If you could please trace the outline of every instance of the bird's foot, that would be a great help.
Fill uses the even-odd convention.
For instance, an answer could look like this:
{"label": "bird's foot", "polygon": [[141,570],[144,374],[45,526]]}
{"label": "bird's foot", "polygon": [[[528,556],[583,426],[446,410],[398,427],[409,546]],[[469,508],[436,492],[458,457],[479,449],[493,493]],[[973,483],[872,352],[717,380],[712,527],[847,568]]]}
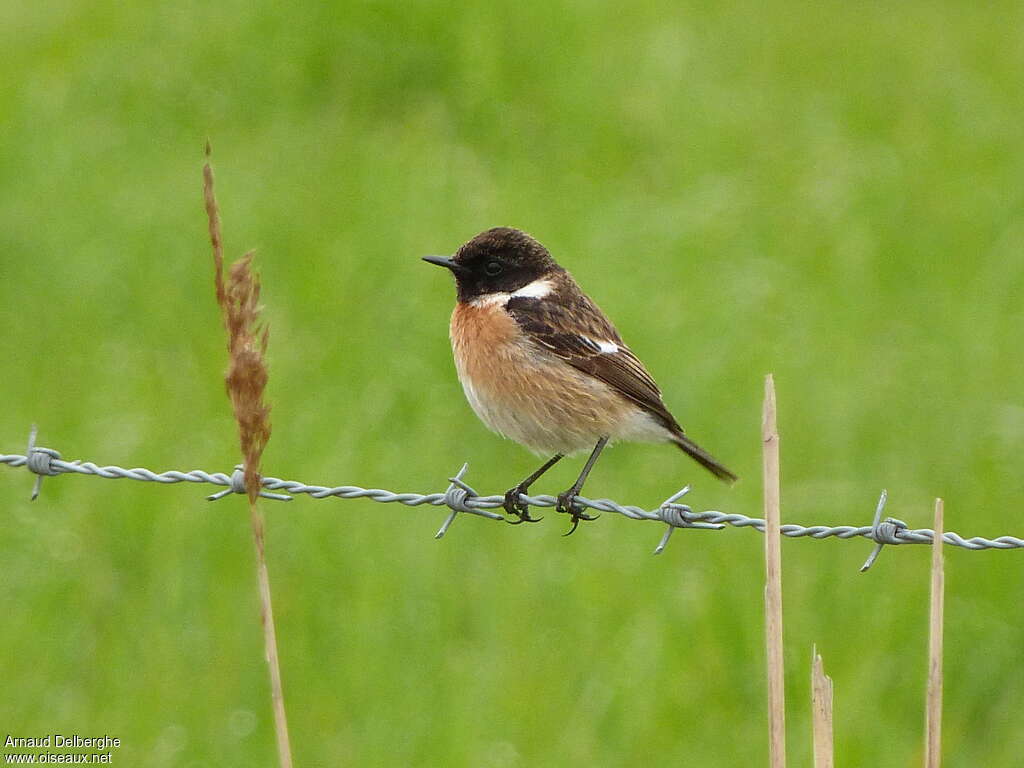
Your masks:
{"label": "bird's foot", "polygon": [[527,489],[517,486],[505,492],[503,507],[506,513],[515,519],[506,519],[506,522],[516,525],[526,522],[539,522],[542,518],[534,518],[529,515],[529,505],[520,499],[520,495],[524,493]]}
{"label": "bird's foot", "polygon": [[579,489],[573,487],[557,496],[556,511],[560,513],[569,514],[572,520],[572,526],[565,536],[571,535],[576,529],[581,520],[589,521],[596,520],[597,516],[588,515],[584,511],[584,507],[577,502]]}

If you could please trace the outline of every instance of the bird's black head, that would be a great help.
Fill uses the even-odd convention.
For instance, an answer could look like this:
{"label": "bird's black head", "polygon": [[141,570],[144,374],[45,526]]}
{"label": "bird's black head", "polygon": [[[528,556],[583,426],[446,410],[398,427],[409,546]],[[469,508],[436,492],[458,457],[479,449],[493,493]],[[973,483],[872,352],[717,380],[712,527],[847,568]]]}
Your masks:
{"label": "bird's black head", "polygon": [[488,230],[478,235],[458,249],[453,258],[431,256],[423,257],[425,261],[449,268],[456,277],[459,302],[467,302],[490,294],[514,292],[555,271],[562,271],[546,249],[528,234],[514,228],[500,227]]}

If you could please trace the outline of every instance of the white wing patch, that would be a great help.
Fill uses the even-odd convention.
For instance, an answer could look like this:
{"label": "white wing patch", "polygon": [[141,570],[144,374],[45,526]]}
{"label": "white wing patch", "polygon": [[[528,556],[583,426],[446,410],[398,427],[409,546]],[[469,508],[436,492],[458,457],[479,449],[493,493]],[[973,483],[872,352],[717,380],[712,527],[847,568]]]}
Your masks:
{"label": "white wing patch", "polygon": [[620,349],[616,343],[608,341],[596,341],[587,336],[581,335],[578,337],[590,348],[599,353],[611,355],[618,353]]}

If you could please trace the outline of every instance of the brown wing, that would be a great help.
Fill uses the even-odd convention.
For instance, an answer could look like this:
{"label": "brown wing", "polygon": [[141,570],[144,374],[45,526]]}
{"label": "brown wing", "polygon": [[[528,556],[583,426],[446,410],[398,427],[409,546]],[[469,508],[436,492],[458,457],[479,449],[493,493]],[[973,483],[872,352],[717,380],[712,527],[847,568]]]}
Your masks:
{"label": "brown wing", "polygon": [[506,307],[518,324],[537,344],[554,353],[577,369],[607,383],[622,395],[648,410],[670,429],[679,430],[678,425],[664,405],[659,388],[641,362],[623,342],[617,331],[600,310],[588,297],[577,290],[559,292],[549,297],[540,298],[512,297]]}

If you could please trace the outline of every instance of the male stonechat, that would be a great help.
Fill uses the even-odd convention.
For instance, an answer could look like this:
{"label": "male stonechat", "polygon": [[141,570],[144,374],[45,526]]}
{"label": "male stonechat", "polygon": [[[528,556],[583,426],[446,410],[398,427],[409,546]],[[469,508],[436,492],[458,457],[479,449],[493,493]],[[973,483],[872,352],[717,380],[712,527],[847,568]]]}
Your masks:
{"label": "male stonechat", "polygon": [[457,304],[451,317],[450,335],[457,372],[467,398],[475,413],[490,429],[544,455],[554,454],[536,471],[505,493],[504,510],[518,522],[535,521],[521,496],[545,472],[566,455],[592,447],[591,454],[574,485],[557,496],[556,511],[571,515],[573,532],[581,519],[590,520],[575,501],[598,457],[609,440],[672,442],[718,478],[731,482],[738,478],[688,437],[666,407],[657,384],[602,312],[541,244],[521,230],[501,227],[483,232],[459,248],[453,257],[426,256],[423,260],[452,270],[457,284]]}

